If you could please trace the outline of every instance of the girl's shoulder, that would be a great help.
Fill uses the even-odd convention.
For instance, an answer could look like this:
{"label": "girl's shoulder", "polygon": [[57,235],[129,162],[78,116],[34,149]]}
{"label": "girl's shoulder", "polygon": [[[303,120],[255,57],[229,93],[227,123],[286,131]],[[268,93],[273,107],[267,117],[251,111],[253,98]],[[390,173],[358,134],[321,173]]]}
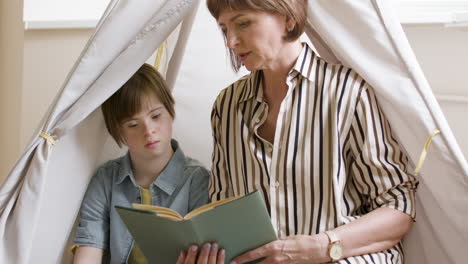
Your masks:
{"label": "girl's shoulder", "polygon": [[184,170],[184,174],[188,177],[204,178],[208,179],[210,174],[209,170],[199,161],[193,158],[186,156],[185,159]]}
{"label": "girl's shoulder", "polygon": [[99,181],[103,184],[111,184],[116,181],[118,181],[121,176],[131,174],[131,167],[130,158],[128,154],[125,155],[118,158],[109,160],[98,167],[94,175],[95,181]]}

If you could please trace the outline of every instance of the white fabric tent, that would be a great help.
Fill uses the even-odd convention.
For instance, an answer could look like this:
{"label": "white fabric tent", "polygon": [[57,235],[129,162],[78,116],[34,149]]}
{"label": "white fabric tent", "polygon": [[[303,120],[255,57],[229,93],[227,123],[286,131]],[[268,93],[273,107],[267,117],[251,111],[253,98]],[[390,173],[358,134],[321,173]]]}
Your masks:
{"label": "white fabric tent", "polygon": [[[228,63],[220,34],[204,6],[198,9],[198,0],[175,0],[157,1],[151,0],[125,1],[113,0],[106,11],[37,133],[0,188],[0,263],[69,263],[68,249],[72,229],[85,189],[94,171],[103,161],[117,156],[123,152],[117,149],[105,130],[99,108],[100,104],[118,89],[174,30],[183,21],[179,29],[171,37],[175,42],[168,41],[167,67],[162,69],[174,91],[177,107],[175,133],[186,153],[198,158],[208,166],[211,150],[211,134],[209,124],[209,110],[217,92],[237,77],[229,73]],[[468,227],[463,223],[468,217],[468,167],[410,47],[388,0],[309,0],[309,21],[307,33],[322,57],[352,67],[374,87],[380,103],[400,141],[404,145],[413,165],[417,162],[426,138],[438,128],[442,133],[434,139],[419,177],[420,183],[417,195],[417,222],[404,242],[407,263],[463,263],[468,237]],[[39,136],[43,130],[57,141],[55,145]]]}

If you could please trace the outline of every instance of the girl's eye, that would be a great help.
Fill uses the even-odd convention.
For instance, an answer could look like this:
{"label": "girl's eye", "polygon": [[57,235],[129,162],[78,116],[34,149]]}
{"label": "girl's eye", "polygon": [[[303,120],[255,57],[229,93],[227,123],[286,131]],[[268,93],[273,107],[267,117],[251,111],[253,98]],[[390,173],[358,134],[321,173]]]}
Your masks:
{"label": "girl's eye", "polygon": [[129,128],[132,128],[137,127],[137,124],[135,123],[131,123],[127,124],[128,129]]}
{"label": "girl's eye", "polygon": [[158,115],[154,115],[153,114],[152,119],[158,119],[160,116],[160,114],[156,114]]}

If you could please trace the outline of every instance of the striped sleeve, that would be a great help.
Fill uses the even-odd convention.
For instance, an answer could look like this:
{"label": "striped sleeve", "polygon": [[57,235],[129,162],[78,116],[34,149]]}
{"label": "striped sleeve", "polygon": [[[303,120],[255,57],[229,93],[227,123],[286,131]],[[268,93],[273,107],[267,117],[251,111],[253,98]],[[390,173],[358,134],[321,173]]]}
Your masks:
{"label": "striped sleeve", "polygon": [[415,219],[415,191],[418,183],[414,176],[408,173],[408,159],[392,132],[390,125],[380,108],[372,89],[366,83],[361,88],[349,134],[348,146],[344,147],[350,150],[351,156],[350,167],[350,174],[365,202],[364,206],[367,211],[371,211],[377,208],[384,207],[392,208],[403,212]]}
{"label": "striped sleeve", "polygon": [[224,149],[222,145],[221,110],[220,106],[225,101],[223,100],[226,90],[223,90],[218,97],[215,102],[212,109],[211,116],[211,120],[213,141],[212,164],[211,174],[210,181],[209,185],[210,201],[215,201],[223,199],[232,196],[231,186],[229,176],[225,162],[225,154]]}

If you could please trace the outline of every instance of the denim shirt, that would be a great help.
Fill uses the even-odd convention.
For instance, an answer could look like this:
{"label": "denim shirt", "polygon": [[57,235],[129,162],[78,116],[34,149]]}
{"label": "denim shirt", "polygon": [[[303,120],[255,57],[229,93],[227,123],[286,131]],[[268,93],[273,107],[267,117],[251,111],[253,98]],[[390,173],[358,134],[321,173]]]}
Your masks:
{"label": "denim shirt", "polygon": [[[89,185],[80,209],[78,226],[74,240],[74,245],[84,245],[106,250],[103,263],[127,263],[130,252],[133,246],[133,239],[114,207],[115,205],[131,207],[132,203],[141,203],[141,195],[139,187],[133,175],[129,152],[126,155],[114,160],[109,161],[100,167],[92,179]],[[208,190],[209,172],[197,161],[185,156],[175,140],[171,141],[174,152],[173,156],[163,171],[149,187],[153,200],[153,205],[164,206],[175,210],[183,215],[208,202]]]}

